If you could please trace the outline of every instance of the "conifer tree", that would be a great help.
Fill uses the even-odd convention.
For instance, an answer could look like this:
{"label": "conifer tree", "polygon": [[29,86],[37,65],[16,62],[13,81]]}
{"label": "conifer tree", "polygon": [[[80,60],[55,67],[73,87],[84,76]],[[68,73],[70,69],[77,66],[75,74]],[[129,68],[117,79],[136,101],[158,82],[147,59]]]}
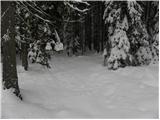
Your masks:
{"label": "conifer tree", "polygon": [[109,28],[108,30],[109,34],[109,43],[111,43],[109,55],[109,59],[107,60],[108,64],[108,67],[112,69],[116,69],[121,66],[132,65],[136,65],[140,63],[139,58],[138,60],[139,55],[137,54],[140,47],[143,47],[148,45],[148,34],[146,30],[146,27],[143,22],[141,18],[143,10],[142,9],[138,2],[134,1],[108,1],[106,2],[105,3],[105,9],[103,19],[104,19],[106,24],[108,24]]}

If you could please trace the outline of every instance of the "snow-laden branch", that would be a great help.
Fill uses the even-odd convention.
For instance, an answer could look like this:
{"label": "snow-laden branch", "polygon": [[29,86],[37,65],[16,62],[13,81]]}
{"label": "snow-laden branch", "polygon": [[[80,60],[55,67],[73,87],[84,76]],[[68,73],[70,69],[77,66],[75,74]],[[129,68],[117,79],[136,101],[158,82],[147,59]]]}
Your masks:
{"label": "snow-laden branch", "polygon": [[[49,24],[56,26],[53,24],[54,22],[44,18],[44,17],[41,16],[32,12],[22,1],[17,1],[17,4],[20,4],[18,5],[22,4],[24,8],[25,9],[31,14],[37,18],[42,20],[48,23],[51,23]],[[62,22],[67,22],[68,24],[68,22],[72,23],[77,22],[82,22],[83,20],[83,18],[82,18],[75,20],[68,20],[70,21],[66,20],[62,20],[58,18],[57,18],[54,16],[51,17],[54,17],[55,20]],[[46,14],[47,16],[51,16],[50,15],[45,12],[40,8],[36,10],[37,12],[43,14],[43,15]],[[37,5],[35,3],[33,7],[32,5],[32,8],[37,7],[39,6],[35,6]],[[83,12],[87,10],[82,10],[81,9],[81,13],[83,11]],[[34,8],[33,10],[35,10]],[[73,8],[73,5],[72,6]]]}
{"label": "snow-laden branch", "polygon": [[89,3],[81,1],[80,3],[86,4],[87,6],[91,5]]}
{"label": "snow-laden branch", "polygon": [[49,20],[43,18],[37,14],[35,14],[33,15],[40,19],[44,21],[52,24],[53,23]]}
{"label": "snow-laden branch", "polygon": [[29,27],[29,25],[25,22],[24,18],[23,18],[18,14],[17,14],[20,19]]}
{"label": "snow-laden branch", "polygon": [[85,2],[81,0],[74,0],[73,2],[84,4],[88,6],[89,6],[91,5],[87,2]]}
{"label": "snow-laden branch", "polygon": [[38,8],[37,9],[46,15],[50,17],[52,17],[50,15],[43,10],[34,2],[33,1],[34,6]]}
{"label": "snow-laden branch", "polygon": [[74,6],[68,2],[65,3],[71,8],[79,12],[83,13],[87,11],[89,10],[87,8],[82,10]]}
{"label": "snow-laden branch", "polygon": [[37,9],[29,3],[26,2],[26,4],[32,8],[34,10],[43,15],[45,14],[41,11]]}
{"label": "snow-laden branch", "polygon": [[55,28],[54,32],[55,30],[55,34],[56,36],[57,42],[61,42],[60,39],[60,38]]}
{"label": "snow-laden branch", "polygon": [[43,18],[37,14],[35,14],[29,10],[27,6],[22,2],[20,2],[25,8],[29,13],[36,17],[40,19],[53,25],[52,22],[53,21],[48,20],[44,18]]}

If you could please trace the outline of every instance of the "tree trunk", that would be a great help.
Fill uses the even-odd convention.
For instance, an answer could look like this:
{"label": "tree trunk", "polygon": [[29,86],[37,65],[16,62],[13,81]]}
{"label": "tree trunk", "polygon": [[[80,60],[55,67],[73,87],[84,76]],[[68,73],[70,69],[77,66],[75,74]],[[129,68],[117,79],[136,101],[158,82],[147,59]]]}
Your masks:
{"label": "tree trunk", "polygon": [[91,50],[95,49],[94,48],[94,11],[92,9],[91,16]]}
{"label": "tree trunk", "polygon": [[22,43],[21,45],[22,49],[21,53],[22,57],[22,66],[25,68],[23,69],[27,71],[28,69],[28,52],[27,48],[28,50],[27,43]]}
{"label": "tree trunk", "polygon": [[[21,39],[22,39],[26,42],[22,42],[21,45],[21,55],[22,59],[21,57],[22,62],[22,66],[25,68],[23,69],[27,71],[28,69],[28,45],[27,40],[26,40],[21,37]],[[31,37],[31,35],[30,33],[29,36],[28,35],[28,34],[25,30],[24,34],[25,36],[26,37]],[[29,24],[29,19],[27,19],[26,23]],[[32,28],[28,27],[28,31],[29,30]],[[23,27],[20,27],[21,30]],[[23,30],[22,29],[22,31],[23,31]]]}
{"label": "tree trunk", "polygon": [[101,40],[100,51],[102,52],[104,49],[104,36],[103,38],[105,30],[104,28],[105,24],[104,25],[103,17],[104,7],[102,1],[100,4],[100,21],[101,25],[100,23],[101,28],[100,33]]}
{"label": "tree trunk", "polygon": [[81,34],[82,40],[81,44],[82,50],[82,55],[84,55],[85,49],[85,22],[83,22],[85,21],[81,22]]}
{"label": "tree trunk", "polygon": [[1,35],[3,36],[5,34],[9,36],[2,39],[4,40],[2,41],[3,45],[3,54],[2,58],[3,62],[3,88],[6,89],[11,89],[15,90],[12,92],[21,99],[22,99],[20,92],[19,86],[18,83],[18,79],[16,65],[16,56],[15,39],[15,31],[14,24],[15,26],[14,15],[15,10],[14,7],[15,3],[14,2],[4,1],[2,3],[1,1],[2,13],[8,9],[8,10],[3,17],[2,24],[0,25],[2,25],[1,29],[2,29]]}

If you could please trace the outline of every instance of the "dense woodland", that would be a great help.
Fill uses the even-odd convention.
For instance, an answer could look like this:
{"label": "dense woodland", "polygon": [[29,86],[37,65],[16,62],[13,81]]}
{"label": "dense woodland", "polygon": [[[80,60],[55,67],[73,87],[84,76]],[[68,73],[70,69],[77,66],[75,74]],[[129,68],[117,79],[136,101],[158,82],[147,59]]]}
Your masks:
{"label": "dense woodland", "polygon": [[[63,52],[69,57],[73,55],[85,55],[86,52],[92,51],[98,53],[103,53],[104,57],[104,66],[109,69],[115,70],[119,68],[119,67],[147,65],[158,62],[159,50],[159,26],[159,1],[87,1],[78,1],[80,2],[72,1],[25,1],[9,2],[1,1],[1,48],[3,68],[3,85],[4,89],[13,88],[16,95],[22,99],[18,85],[18,80],[16,66],[16,55],[21,56],[22,65],[27,72],[28,68],[28,60],[32,61],[32,63],[38,63],[47,67],[50,68],[49,60],[51,57],[50,51],[54,51],[60,54]],[[60,46],[57,49],[56,46]]]}

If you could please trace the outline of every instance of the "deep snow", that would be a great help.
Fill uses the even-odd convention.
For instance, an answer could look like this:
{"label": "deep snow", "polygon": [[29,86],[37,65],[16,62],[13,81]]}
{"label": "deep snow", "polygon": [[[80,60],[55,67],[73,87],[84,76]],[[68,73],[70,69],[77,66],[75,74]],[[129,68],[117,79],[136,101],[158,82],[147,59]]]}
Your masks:
{"label": "deep snow", "polygon": [[102,66],[103,59],[101,55],[94,55],[74,57],[69,57],[61,55],[57,55],[52,57],[52,68],[48,69],[38,64],[30,64],[29,71],[24,71],[20,65],[18,65],[18,70],[19,84],[23,98],[23,101],[21,101],[11,94],[10,95],[10,91],[4,90],[2,92],[2,118],[158,118],[158,65],[154,65],[138,67],[131,67],[121,68],[115,71],[109,70],[105,67]]}

